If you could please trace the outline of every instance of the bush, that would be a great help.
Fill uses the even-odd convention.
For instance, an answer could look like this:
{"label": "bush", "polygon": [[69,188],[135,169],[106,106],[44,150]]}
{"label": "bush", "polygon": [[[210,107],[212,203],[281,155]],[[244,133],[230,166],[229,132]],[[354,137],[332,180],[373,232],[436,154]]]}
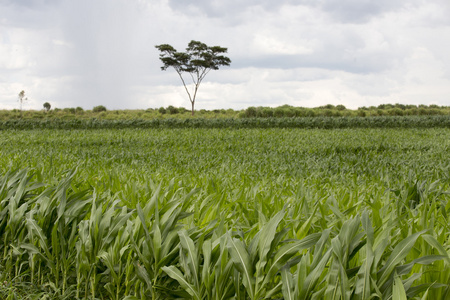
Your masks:
{"label": "bush", "polygon": [[418,109],[416,108],[409,108],[405,110],[405,115],[418,115],[419,113]]}
{"label": "bush", "polygon": [[406,105],[401,104],[397,103],[394,105],[394,108],[404,110],[406,109]]}
{"label": "bush", "polygon": [[390,104],[380,104],[378,107],[378,109],[382,109],[382,110],[386,109],[390,109],[394,108],[394,105]]}
{"label": "bush", "polygon": [[250,106],[252,107],[248,107],[245,111],[245,117],[256,117],[257,115],[257,111],[256,107]]}
{"label": "bush", "polygon": [[403,114],[403,110],[399,108],[393,108],[388,110],[388,114],[392,116],[402,116]]}
{"label": "bush", "polygon": [[331,104],[326,104],[328,105],[317,107],[320,109],[327,109],[331,110],[335,109],[335,106]]}
{"label": "bush", "polygon": [[102,105],[98,105],[100,106],[96,106],[93,108],[93,112],[103,112],[107,111],[106,107]]}
{"label": "bush", "polygon": [[285,108],[281,106],[280,107],[276,107],[274,110],[274,116],[277,117],[284,117],[286,115]]}
{"label": "bush", "polygon": [[76,113],[76,109],[74,108],[64,108],[63,111],[67,113],[75,114]]}
{"label": "bush", "polygon": [[284,111],[284,116],[287,117],[295,117],[296,115],[296,109],[294,107],[286,105],[282,106],[282,107]]}
{"label": "bush", "polygon": [[357,115],[361,117],[365,117],[366,116],[366,112],[363,110],[358,110]]}
{"label": "bush", "polygon": [[178,108],[175,107],[171,105],[169,106],[168,107],[166,111],[170,114],[175,114],[179,113],[179,112]]}
{"label": "bush", "polygon": [[159,113],[162,114],[166,114],[166,109],[164,107],[160,107],[158,110]]}
{"label": "bush", "polygon": [[273,117],[273,110],[271,108],[265,107],[261,109],[261,116],[265,118],[269,117]]}
{"label": "bush", "polygon": [[304,116],[307,117],[314,117],[316,116],[316,112],[312,109],[306,109],[304,113]]}
{"label": "bush", "polygon": [[428,111],[428,115],[439,115],[443,113],[439,110],[431,107],[433,106],[431,105],[430,105]]}
{"label": "bush", "polygon": [[323,113],[324,116],[330,117],[334,115],[333,110],[329,109],[324,109],[322,113]]}

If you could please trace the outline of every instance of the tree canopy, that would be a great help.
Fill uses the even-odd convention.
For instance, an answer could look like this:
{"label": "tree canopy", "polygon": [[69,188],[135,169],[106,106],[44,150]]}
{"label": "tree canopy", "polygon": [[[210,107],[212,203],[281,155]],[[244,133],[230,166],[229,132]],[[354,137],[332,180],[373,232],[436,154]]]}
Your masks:
{"label": "tree canopy", "polygon": [[43,106],[46,111],[49,111],[51,108],[51,104],[49,102],[45,102],[43,105]]}
{"label": "tree canopy", "polygon": [[[227,48],[216,46],[208,46],[201,42],[192,40],[188,45],[185,52],[178,52],[175,48],[168,44],[163,44],[155,46],[160,52],[160,59],[163,63],[161,70],[166,71],[168,68],[173,67],[180,77],[191,102],[192,114],[194,116],[194,109],[195,101],[198,89],[201,83],[210,70],[218,70],[220,66],[228,66],[231,64],[231,60],[222,54],[227,53]],[[187,83],[183,77],[182,73],[189,73],[194,87],[193,91],[189,91]]]}
{"label": "tree canopy", "polygon": [[25,96],[25,92],[23,89],[18,95],[18,100],[20,104],[20,111],[22,111],[23,101],[25,101],[29,99]]}

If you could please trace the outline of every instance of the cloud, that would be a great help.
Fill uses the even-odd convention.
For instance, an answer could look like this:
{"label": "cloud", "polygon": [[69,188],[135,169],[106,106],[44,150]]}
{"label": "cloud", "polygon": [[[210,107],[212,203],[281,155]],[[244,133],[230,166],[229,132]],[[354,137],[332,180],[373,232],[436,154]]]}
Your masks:
{"label": "cloud", "polygon": [[368,0],[283,0],[276,1],[266,0],[248,0],[244,2],[237,0],[224,1],[216,0],[201,0],[195,1],[173,0],[169,0],[169,6],[173,9],[180,12],[197,16],[202,14],[210,18],[217,18],[242,22],[246,21],[245,14],[248,12],[254,13],[263,11],[277,13],[285,7],[296,7],[311,8],[326,15],[335,21],[345,23],[364,23],[369,21],[373,18],[389,12],[397,11],[409,6],[416,5],[421,2],[415,0],[406,2],[401,0],[380,0],[376,1]]}
{"label": "cloud", "polygon": [[[55,107],[72,107],[81,106],[87,109],[103,104],[109,108],[143,108],[173,105],[190,106],[179,78],[173,70],[161,71],[156,44],[168,43],[182,51],[190,40],[199,40],[207,44],[227,47],[232,66],[210,73],[200,88],[197,107],[205,109],[267,105],[275,106],[285,104],[311,106],[333,103],[354,107],[396,101],[423,101],[449,103],[450,85],[450,18],[450,4],[446,0],[418,1],[319,0],[236,1],[126,0],[60,0],[5,0],[0,3],[0,108],[14,108],[17,104],[17,93],[22,89],[26,90],[30,100],[26,107],[40,109],[43,102],[48,101]],[[429,97],[424,96],[429,88]]]}
{"label": "cloud", "polygon": [[394,12],[403,8],[407,5],[412,5],[415,1],[409,1],[408,4],[404,1],[400,0],[380,0],[376,1],[366,0],[321,0],[316,2],[317,7],[331,16],[335,21],[346,23],[365,23],[370,21],[371,19],[389,12]]}
{"label": "cloud", "polygon": [[[222,1],[218,0],[201,0],[195,1],[173,0],[169,0],[168,3],[173,10],[184,13],[197,16],[202,14],[210,18],[219,18],[228,19],[227,23],[232,19],[232,23],[238,21],[242,22],[246,19],[241,18],[246,12],[260,9],[268,11],[272,11],[277,10],[284,5],[297,2],[293,0],[281,0],[277,1],[263,0],[248,0],[244,2],[237,0]],[[298,1],[301,3],[304,1]]]}

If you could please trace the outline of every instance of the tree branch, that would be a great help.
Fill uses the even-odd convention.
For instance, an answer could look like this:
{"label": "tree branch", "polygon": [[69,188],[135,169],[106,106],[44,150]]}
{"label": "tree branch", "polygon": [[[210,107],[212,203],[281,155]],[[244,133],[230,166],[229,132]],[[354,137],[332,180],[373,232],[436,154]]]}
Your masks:
{"label": "tree branch", "polygon": [[[190,93],[182,76],[181,71],[180,71],[176,69],[177,72],[180,78],[181,79],[187,93],[189,97],[190,102],[193,103],[193,101]],[[194,100],[195,102],[195,97]]]}

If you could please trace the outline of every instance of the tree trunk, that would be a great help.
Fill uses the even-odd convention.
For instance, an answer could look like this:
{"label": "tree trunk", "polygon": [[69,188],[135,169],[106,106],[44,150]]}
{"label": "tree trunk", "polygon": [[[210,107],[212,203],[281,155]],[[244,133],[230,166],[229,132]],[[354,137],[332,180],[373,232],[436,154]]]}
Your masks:
{"label": "tree trunk", "polygon": [[194,101],[191,101],[191,108],[192,106],[191,111],[191,115],[194,116]]}

